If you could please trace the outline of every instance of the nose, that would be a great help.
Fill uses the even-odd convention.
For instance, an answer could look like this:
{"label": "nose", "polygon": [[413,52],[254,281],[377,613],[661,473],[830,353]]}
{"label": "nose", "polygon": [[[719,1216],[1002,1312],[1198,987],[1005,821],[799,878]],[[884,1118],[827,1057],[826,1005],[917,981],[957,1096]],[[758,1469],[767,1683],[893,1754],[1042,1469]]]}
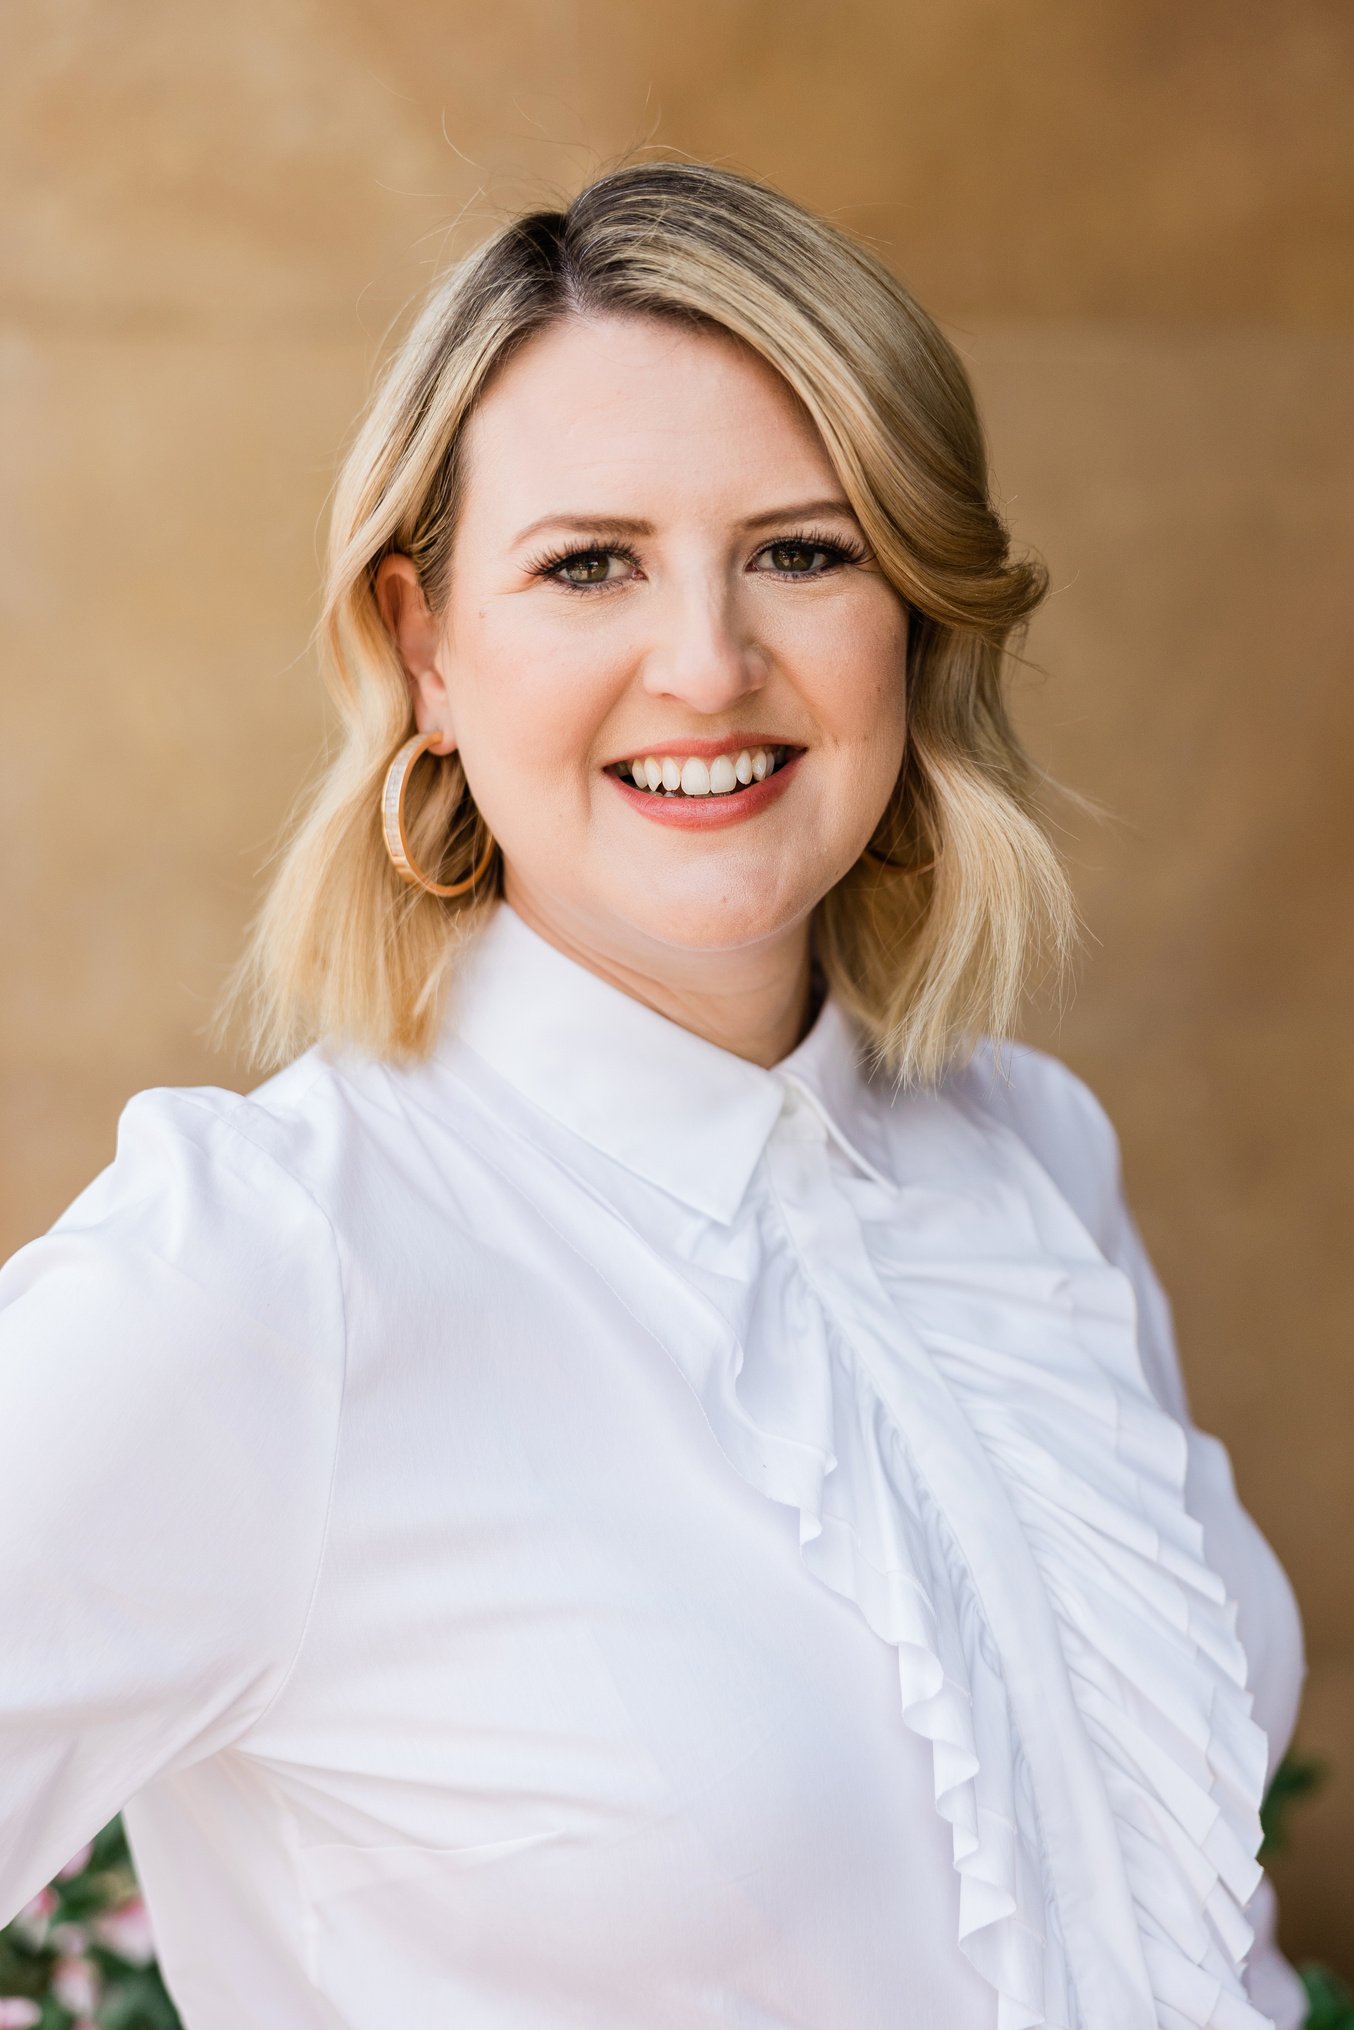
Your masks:
{"label": "nose", "polygon": [[740,620],[737,602],[723,573],[695,573],[672,586],[657,612],[659,627],[643,663],[642,684],[649,696],[675,698],[697,712],[715,716],[761,688],[766,680],[767,658],[763,649],[748,635]]}

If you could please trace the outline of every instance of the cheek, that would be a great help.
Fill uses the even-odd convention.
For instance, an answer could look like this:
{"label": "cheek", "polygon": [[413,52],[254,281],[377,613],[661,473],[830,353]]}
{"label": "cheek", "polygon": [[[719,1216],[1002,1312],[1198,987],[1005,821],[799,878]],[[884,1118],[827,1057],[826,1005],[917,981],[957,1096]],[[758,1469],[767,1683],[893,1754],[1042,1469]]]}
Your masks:
{"label": "cheek", "polygon": [[870,586],[858,596],[804,615],[783,645],[783,652],[797,669],[799,685],[830,743],[845,750],[869,749],[900,764],[905,725],[907,631],[903,610],[890,590]]}
{"label": "cheek", "polygon": [[467,625],[457,625],[452,663],[458,734],[469,775],[496,786],[529,785],[535,797],[548,796],[557,805],[584,785],[600,729],[627,677],[622,657],[558,627],[541,626],[533,614],[511,611],[526,603],[510,599],[475,612]]}

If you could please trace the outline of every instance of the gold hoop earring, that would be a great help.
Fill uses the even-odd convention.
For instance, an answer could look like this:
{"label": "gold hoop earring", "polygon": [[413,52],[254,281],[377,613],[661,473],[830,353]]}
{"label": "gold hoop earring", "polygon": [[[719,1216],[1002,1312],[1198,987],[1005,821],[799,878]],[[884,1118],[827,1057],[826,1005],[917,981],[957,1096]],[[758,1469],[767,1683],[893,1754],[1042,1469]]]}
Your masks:
{"label": "gold hoop earring", "polygon": [[380,804],[384,844],[395,869],[405,881],[439,897],[454,897],[472,889],[487,872],[497,844],[491,836],[485,854],[469,876],[460,882],[443,884],[434,881],[420,869],[412,856],[404,823],[404,800],[409,777],[418,758],[444,737],[440,730],[413,736],[400,747],[390,763],[383,782]]}

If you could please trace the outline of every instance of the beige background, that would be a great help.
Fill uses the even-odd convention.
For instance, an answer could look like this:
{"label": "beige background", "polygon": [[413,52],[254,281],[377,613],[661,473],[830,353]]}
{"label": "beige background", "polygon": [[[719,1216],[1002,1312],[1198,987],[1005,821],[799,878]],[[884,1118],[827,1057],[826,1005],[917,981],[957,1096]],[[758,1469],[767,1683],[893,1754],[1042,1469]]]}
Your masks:
{"label": "beige background", "polygon": [[333,464],[390,317],[436,266],[508,203],[575,184],[615,153],[650,143],[751,168],[869,237],[946,325],[974,372],[1012,522],[1049,560],[1057,593],[1037,625],[1018,709],[1037,752],[1117,815],[1066,836],[1093,942],[1072,1007],[1029,1028],[1092,1081],[1120,1126],[1132,1198],[1176,1308],[1196,1417],[1229,1443],[1241,1492],[1296,1579],[1312,1661],[1299,1743],[1331,1756],[1334,1776],[1277,1867],[1287,1950],[1354,1971],[1354,1610],[1346,1572],[1351,1539],[1350,1006],[1350,540],[1354,511],[1350,104],[1354,18],[1343,0],[1120,0],[687,0],[687,5],[238,0],[229,8],[124,0],[10,0],[0,95],[0,441],[3,445],[0,1008],[0,1248],[38,1232],[109,1155],[119,1105],[144,1084],[250,1081],[202,1039],[284,809],[316,756],[322,717],[308,650],[319,534]]}

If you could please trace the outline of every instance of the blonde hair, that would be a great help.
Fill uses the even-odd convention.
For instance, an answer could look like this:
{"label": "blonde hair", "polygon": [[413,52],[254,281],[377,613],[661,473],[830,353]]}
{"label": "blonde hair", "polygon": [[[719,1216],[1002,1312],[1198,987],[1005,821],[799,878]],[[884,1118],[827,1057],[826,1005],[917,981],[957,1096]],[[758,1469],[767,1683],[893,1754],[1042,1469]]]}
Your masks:
{"label": "blonde hair", "polygon": [[[907,759],[876,837],[888,859],[863,858],[821,899],[812,922],[816,958],[874,1056],[899,1082],[928,1083],[983,1035],[1007,1036],[1040,958],[1061,978],[1078,934],[1070,886],[1037,809],[1041,783],[1011,724],[1003,694],[1004,661],[1048,588],[1042,564],[1012,557],[1007,531],[990,497],[985,443],[970,383],[955,350],[899,281],[859,245],[782,195],[723,168],[647,161],[600,176],[563,210],[530,212],[507,223],[433,289],[371,399],[336,483],[319,645],[341,724],[341,743],[293,827],[226,1004],[246,1000],[255,1062],[279,1065],[313,1042],[334,1039],[388,1060],[416,1060],[432,1049],[447,972],[498,890],[498,865],[473,894],[448,902],[402,883],[383,848],[378,795],[391,754],[414,730],[409,685],[374,598],[376,568],[393,551],[412,557],[434,614],[445,606],[460,494],[462,428],[499,365],[532,335],[566,314],[646,314],[723,328],[774,365],[811,415],[879,565],[909,607]],[[466,876],[488,841],[456,755],[420,761],[409,791],[409,831],[418,861],[444,883]]]}

